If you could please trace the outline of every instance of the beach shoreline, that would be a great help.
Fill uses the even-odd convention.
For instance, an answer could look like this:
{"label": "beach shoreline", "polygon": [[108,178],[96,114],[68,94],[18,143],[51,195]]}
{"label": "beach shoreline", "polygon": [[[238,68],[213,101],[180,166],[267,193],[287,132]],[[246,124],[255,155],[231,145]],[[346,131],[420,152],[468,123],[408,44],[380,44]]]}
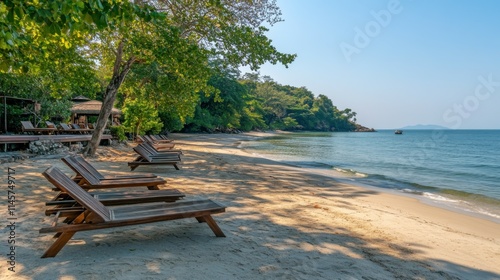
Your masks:
{"label": "beach shoreline", "polygon": [[[500,224],[425,204],[414,198],[361,187],[327,176],[248,154],[238,147],[238,143],[272,135],[268,133],[246,133],[241,134],[171,134],[177,145],[184,153],[180,171],[163,166],[138,168],[134,173],[154,173],[166,179],[169,187],[177,188],[191,198],[201,197],[215,200],[228,206],[226,213],[213,216],[228,237],[216,239],[207,226],[186,219],[145,225],[78,233],[54,259],[40,259],[41,254],[52,242],[50,236],[39,234],[38,229],[49,225],[52,218],[44,216],[44,202],[52,198],[51,185],[39,173],[52,165],[60,167],[69,175],[73,173],[58,159],[33,158],[19,162],[0,164],[3,172],[10,168],[17,170],[16,184],[19,195],[16,211],[18,225],[16,255],[16,272],[8,271],[7,248],[1,253],[0,279],[101,279],[103,275],[110,279],[134,279],[138,277],[149,279],[333,279],[397,279],[500,279],[500,269],[496,263],[500,257]],[[134,158],[131,147],[112,148],[106,147],[99,150],[99,158],[89,160],[102,172],[128,173],[126,162]],[[4,227],[2,234],[7,237],[9,231]]]}
{"label": "beach shoreline", "polygon": [[[272,150],[268,151],[270,145],[272,148],[274,144],[259,144],[255,145],[248,141],[248,143],[238,146],[250,154],[272,160],[326,176],[341,182],[379,191],[418,199],[422,203],[445,209],[463,214],[488,220],[500,224],[500,201],[494,197],[490,197],[480,194],[468,192],[461,190],[443,189],[423,185],[418,181],[414,181],[410,182],[391,179],[377,173],[369,174],[364,171],[341,168],[335,165],[324,163],[325,158],[318,158],[317,161],[309,159],[303,155],[292,155],[287,153],[293,152],[293,143],[289,148],[284,140],[283,144],[278,144],[277,148],[283,149],[284,157]],[[278,131],[263,136],[270,137],[282,134],[290,134],[290,132]],[[300,138],[301,133],[294,134]],[[414,185],[421,186],[416,188]]]}

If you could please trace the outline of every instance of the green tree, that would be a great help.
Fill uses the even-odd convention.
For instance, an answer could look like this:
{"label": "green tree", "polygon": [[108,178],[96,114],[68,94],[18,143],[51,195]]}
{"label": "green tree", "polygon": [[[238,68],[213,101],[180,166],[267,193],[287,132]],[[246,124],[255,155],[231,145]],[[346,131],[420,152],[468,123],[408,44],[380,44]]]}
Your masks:
{"label": "green tree", "polygon": [[200,99],[197,106],[195,115],[192,119],[188,119],[188,122],[185,127],[186,130],[205,130],[210,131],[214,130],[223,131],[240,128],[241,113],[245,107],[245,88],[237,81],[235,77],[238,73],[222,72],[217,71],[209,80],[208,84],[218,91],[218,95],[208,95],[202,92],[200,94]]}
{"label": "green tree", "polygon": [[[173,26],[179,30],[179,37],[197,46],[200,54],[219,58],[227,65],[249,65],[252,69],[256,69],[265,62],[289,64],[294,60],[295,55],[284,54],[279,52],[271,45],[271,41],[263,34],[268,30],[261,26],[262,22],[274,23],[279,10],[273,1],[263,1],[259,3],[250,2],[243,0],[228,2],[224,2],[208,0],[200,1],[150,1],[159,11],[163,11],[166,17],[163,21],[159,20],[152,22],[158,31],[162,27],[169,29]],[[127,35],[136,33],[130,31],[137,26],[130,24],[125,32],[117,32],[107,33],[115,43],[113,73],[105,91],[102,109],[98,119],[95,131],[88,146],[87,154],[94,154],[118,91],[125,78],[135,63],[141,61],[146,61],[147,63],[160,62],[165,59],[177,59],[183,62],[183,57],[167,57],[151,55],[148,47],[146,51],[136,46],[129,48],[129,43],[134,41]],[[208,79],[195,79],[184,76],[182,78],[201,89],[210,90],[205,86]],[[207,62],[200,64],[189,60],[188,65],[194,69],[202,69]],[[140,41],[147,45],[150,41]],[[145,26],[140,24],[139,28]]]}
{"label": "green tree", "polygon": [[153,134],[159,133],[163,125],[158,117],[158,112],[154,106],[145,99],[136,99],[132,100],[127,100],[123,109],[124,118],[125,120],[123,126],[134,135],[134,140],[136,135],[142,135],[149,131]]}
{"label": "green tree", "polygon": [[334,113],[336,108],[328,97],[324,95],[319,95],[314,101],[312,110],[314,113],[318,121],[316,125],[316,129],[318,130],[331,131],[334,127],[335,119]]}

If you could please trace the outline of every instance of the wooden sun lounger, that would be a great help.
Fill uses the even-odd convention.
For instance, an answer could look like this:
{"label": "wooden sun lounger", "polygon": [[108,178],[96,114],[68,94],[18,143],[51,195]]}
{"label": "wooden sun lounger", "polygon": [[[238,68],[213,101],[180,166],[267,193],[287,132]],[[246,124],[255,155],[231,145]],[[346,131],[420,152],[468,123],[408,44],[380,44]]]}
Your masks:
{"label": "wooden sun lounger", "polygon": [[[155,190],[141,191],[125,191],[103,192],[92,192],[91,195],[100,200],[105,205],[114,205],[129,204],[151,202],[173,202],[186,196],[176,189],[165,189],[159,190],[153,189]],[[54,206],[54,207],[46,210],[45,214],[50,215],[58,213],[67,217],[68,222],[75,218],[82,211],[81,206],[69,197],[68,194],[63,191],[56,186],[55,190],[59,192],[51,201],[45,203],[48,206]],[[78,162],[77,157],[73,157],[74,161],[70,161],[72,165]],[[111,180],[124,179],[122,178],[112,177]],[[80,157],[83,161],[93,168],[93,167]],[[149,178],[157,178],[156,177],[146,177]],[[77,182],[83,179],[79,178]]]}
{"label": "wooden sun lounger", "polygon": [[51,167],[42,173],[50,182],[67,193],[85,209],[85,211],[72,220],[71,224],[62,224],[58,223],[58,216],[56,216],[52,226],[39,229],[39,233],[56,233],[57,240],[48,248],[42,256],[42,258],[51,257],[55,257],[58,253],[73,236],[76,232],[118,227],[186,218],[195,218],[199,221],[206,222],[217,237],[226,237],[211,215],[225,212],[225,206],[211,200],[205,200],[189,201],[170,203],[151,203],[128,205],[112,207],[107,207],[79,186],[58,169],[55,167]]}
{"label": "wooden sun lounger", "polygon": [[32,121],[21,121],[22,127],[22,131],[25,132],[30,132],[39,134],[48,133],[46,134],[51,134],[57,131],[57,128],[35,128],[31,122]]}
{"label": "wooden sun lounger", "polygon": [[143,145],[141,144],[133,148],[135,152],[140,155],[133,161],[128,163],[132,171],[136,169],[140,165],[173,165],[176,170],[179,170],[178,163],[181,161],[179,153],[172,153],[161,155],[154,156],[140,145]]}
{"label": "wooden sun lounger", "polygon": [[86,189],[98,189],[113,188],[134,187],[145,186],[149,189],[159,189],[158,185],[163,185],[167,182],[163,179],[158,177],[154,178],[136,178],[118,179],[106,180],[108,179],[101,180],[97,178],[84,168],[76,162],[74,158],[70,156],[67,156],[61,159],[64,162],[77,174],[78,184]]}

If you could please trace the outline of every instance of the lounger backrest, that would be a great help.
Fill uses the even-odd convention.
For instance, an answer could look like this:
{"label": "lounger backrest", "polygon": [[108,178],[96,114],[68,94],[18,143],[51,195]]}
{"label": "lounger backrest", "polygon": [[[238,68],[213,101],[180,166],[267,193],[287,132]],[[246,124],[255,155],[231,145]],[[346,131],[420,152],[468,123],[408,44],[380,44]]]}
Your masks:
{"label": "lounger backrest", "polygon": [[105,206],[98,200],[93,197],[87,192],[79,186],[68,177],[60,170],[56,167],[51,167],[42,173],[48,181],[61,190],[67,193],[76,201],[82,206],[88,210],[92,212],[103,221],[110,221],[111,217],[109,209]]}
{"label": "lounger backrest", "polygon": [[158,141],[171,141],[171,139],[169,139],[166,137],[163,136],[165,135],[150,135],[151,139]]}
{"label": "lounger backrest", "polygon": [[142,143],[137,146],[140,146],[151,155],[158,155],[158,153],[152,145],[151,147],[151,144],[147,142],[143,143]]}
{"label": "lounger backrest", "polygon": [[33,129],[35,128],[31,122],[32,121],[21,121],[21,123],[24,129]]}
{"label": "lounger backrest", "polygon": [[65,130],[71,130],[71,128],[65,123],[60,123],[60,126]]}
{"label": "lounger backrest", "polygon": [[53,123],[49,121],[46,121],[47,128],[56,128],[56,125]]}
{"label": "lounger backrest", "polygon": [[145,142],[146,141],[143,136],[139,135],[137,135],[136,138],[136,142]]}
{"label": "lounger backrest", "polygon": [[157,140],[154,140],[151,136],[147,135],[142,136],[144,137],[144,140],[145,138],[148,142],[153,143]]}
{"label": "lounger backrest", "polygon": [[83,158],[83,157],[77,155],[73,157],[76,162],[82,167],[84,168],[91,173],[92,173],[97,179],[102,180],[106,178],[92,165]]}
{"label": "lounger backrest", "polygon": [[152,159],[149,152],[144,149],[145,148],[140,145],[137,146],[133,148],[135,152],[136,152],[140,155],[145,159],[150,162],[152,161]]}
{"label": "lounger backrest", "polygon": [[67,156],[60,159],[67,164],[70,168],[78,174],[82,176],[89,184],[94,185],[99,185],[101,181],[97,178],[86,169],[81,166],[72,156]]}

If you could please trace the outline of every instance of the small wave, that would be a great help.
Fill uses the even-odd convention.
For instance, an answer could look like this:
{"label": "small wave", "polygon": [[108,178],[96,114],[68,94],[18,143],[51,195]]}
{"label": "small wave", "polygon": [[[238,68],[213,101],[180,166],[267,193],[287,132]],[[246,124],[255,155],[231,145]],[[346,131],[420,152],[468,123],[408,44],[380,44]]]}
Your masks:
{"label": "small wave", "polygon": [[460,202],[459,200],[455,200],[450,198],[439,195],[434,193],[425,192],[424,191],[423,196],[436,201],[449,202],[456,203]]}
{"label": "small wave", "polygon": [[424,192],[412,189],[402,189],[402,192],[407,193],[418,195],[424,195]]}
{"label": "small wave", "polygon": [[492,217],[498,219],[500,219],[500,215],[495,213],[492,213],[491,211],[480,208],[476,209],[470,211],[473,213],[476,212],[480,214]]}
{"label": "small wave", "polygon": [[368,177],[368,174],[363,173],[356,171],[352,169],[344,169],[337,167],[333,167],[334,170],[338,172],[344,173],[352,176],[353,175],[357,177],[361,177],[363,178]]}

